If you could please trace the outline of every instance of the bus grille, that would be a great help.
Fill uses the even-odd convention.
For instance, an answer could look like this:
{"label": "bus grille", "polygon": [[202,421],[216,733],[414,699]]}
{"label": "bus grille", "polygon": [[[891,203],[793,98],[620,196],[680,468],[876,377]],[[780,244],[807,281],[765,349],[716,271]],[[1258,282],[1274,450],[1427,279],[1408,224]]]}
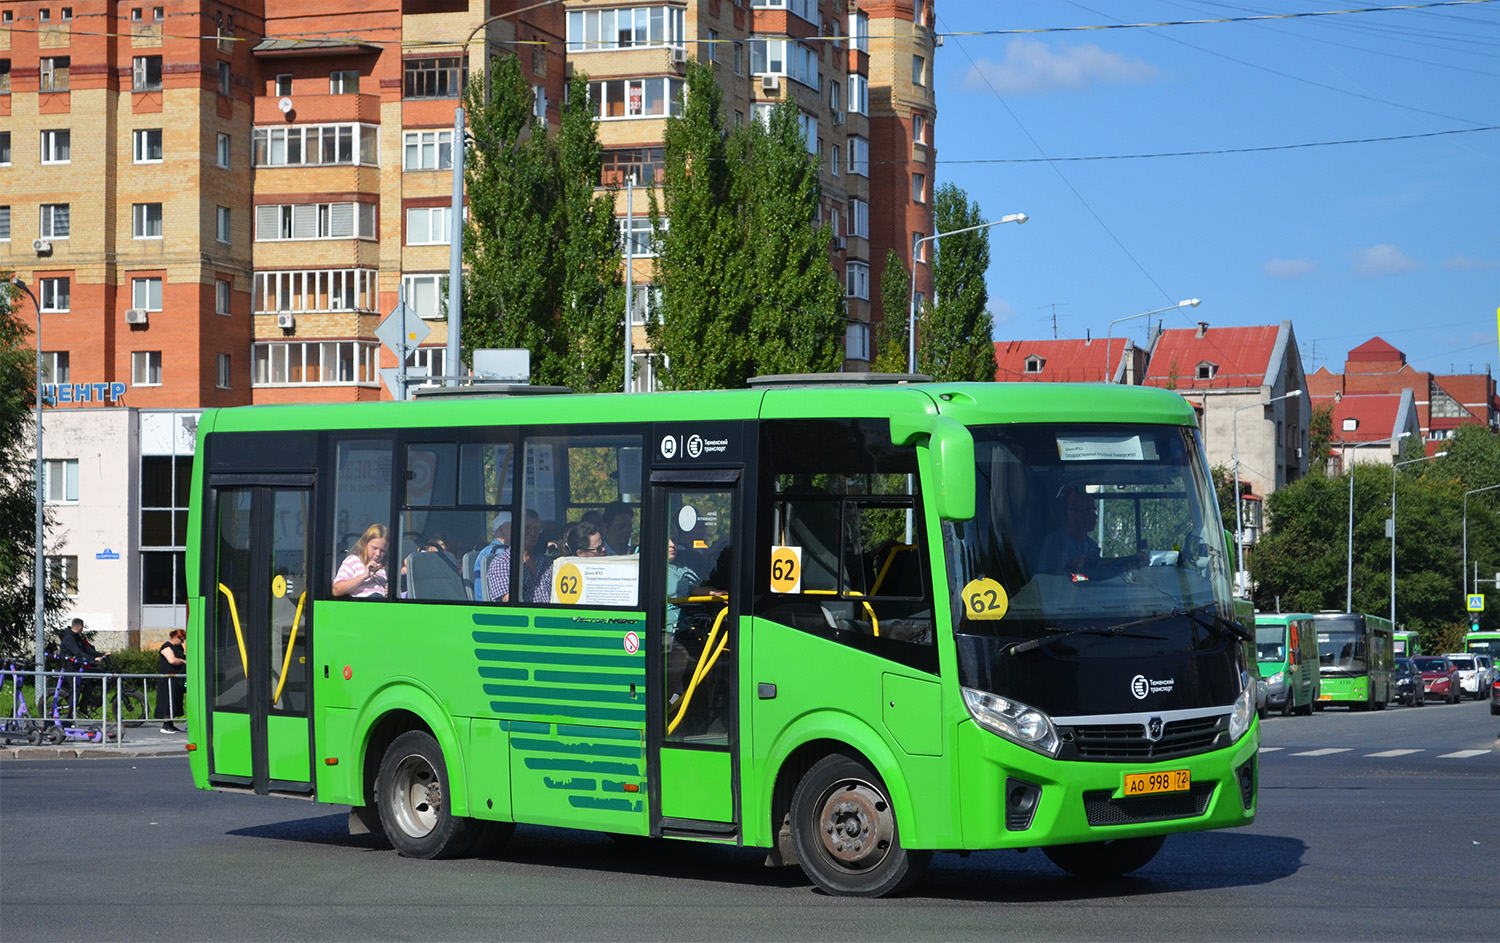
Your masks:
{"label": "bus grille", "polygon": [[1089,826],[1123,825],[1195,817],[1203,814],[1217,786],[1216,782],[1194,783],[1189,790],[1181,793],[1125,798],[1112,798],[1110,790],[1087,791],[1082,796]]}
{"label": "bus grille", "polygon": [[1166,722],[1160,741],[1152,742],[1146,738],[1144,728],[1140,723],[1078,725],[1063,729],[1063,739],[1073,759],[1135,761],[1168,759],[1205,752],[1213,748],[1227,725],[1226,715],[1219,715]]}

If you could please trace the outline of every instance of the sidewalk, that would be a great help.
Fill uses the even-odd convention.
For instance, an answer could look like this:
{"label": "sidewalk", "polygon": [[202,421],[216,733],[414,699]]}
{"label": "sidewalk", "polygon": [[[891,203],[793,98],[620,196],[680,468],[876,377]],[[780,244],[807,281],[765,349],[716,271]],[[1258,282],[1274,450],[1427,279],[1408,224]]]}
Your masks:
{"label": "sidewalk", "polygon": [[192,741],[182,720],[176,723],[180,733],[164,733],[160,728],[160,722],[147,721],[137,728],[125,727],[123,740],[119,742],[109,739],[99,743],[93,743],[83,740],[69,740],[57,745],[45,744],[34,746],[19,741],[8,744],[0,744],[0,760],[19,759],[31,760],[48,759],[103,758],[186,756],[185,744]]}

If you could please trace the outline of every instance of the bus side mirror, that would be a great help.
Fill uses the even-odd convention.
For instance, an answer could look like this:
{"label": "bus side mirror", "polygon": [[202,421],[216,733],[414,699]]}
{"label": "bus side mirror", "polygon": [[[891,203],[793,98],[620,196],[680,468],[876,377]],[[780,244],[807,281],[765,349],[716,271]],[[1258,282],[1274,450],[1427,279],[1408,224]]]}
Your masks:
{"label": "bus side mirror", "polygon": [[974,517],[976,504],[974,440],[967,427],[949,418],[923,413],[903,413],[891,417],[891,435],[893,443],[899,446],[920,446],[920,440],[925,436],[936,478],[928,490],[940,519],[954,521],[970,520]]}

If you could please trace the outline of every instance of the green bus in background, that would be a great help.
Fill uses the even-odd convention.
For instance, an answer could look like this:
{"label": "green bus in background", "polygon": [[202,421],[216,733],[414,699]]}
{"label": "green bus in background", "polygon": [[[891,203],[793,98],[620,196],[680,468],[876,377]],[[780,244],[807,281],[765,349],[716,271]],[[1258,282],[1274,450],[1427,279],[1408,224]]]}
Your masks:
{"label": "green bus in background", "polygon": [[1500,632],[1488,631],[1471,632],[1465,636],[1465,651],[1471,654],[1488,654],[1496,664],[1500,664]]}
{"label": "green bus in background", "polygon": [[1393,652],[1395,657],[1410,657],[1422,653],[1421,649],[1419,633],[1413,630],[1404,630],[1397,630],[1392,632]]}
{"label": "green bus in background", "polygon": [[1320,689],[1317,707],[1321,709],[1330,704],[1344,704],[1355,710],[1384,709],[1393,698],[1394,686],[1392,671],[1394,664],[1392,625],[1389,620],[1377,616],[1353,613],[1323,612],[1313,616],[1319,653]]}
{"label": "green bus in background", "polygon": [[1170,833],[1248,825],[1256,817],[1259,737],[1249,631],[1235,620],[1224,532],[1192,408],[1177,394],[1152,388],[1039,384],[864,383],[772,377],[741,391],[636,395],[440,395],[402,403],[246,407],[202,413],[188,527],[191,772],[197,788],[299,797],[349,806],[351,830],[382,833],[401,855],[434,859],[499,847],[519,822],[770,849],[768,864],[797,864],[828,893],[871,896],[896,892],[918,879],[933,852],[1035,847],[1078,875],[1115,875],[1144,866]]}
{"label": "green bus in background", "polygon": [[1292,713],[1310,715],[1319,699],[1319,673],[1317,636],[1312,615],[1306,614],[1258,614],[1255,619],[1257,657],[1260,673],[1267,681],[1269,710],[1278,710],[1284,715]]}

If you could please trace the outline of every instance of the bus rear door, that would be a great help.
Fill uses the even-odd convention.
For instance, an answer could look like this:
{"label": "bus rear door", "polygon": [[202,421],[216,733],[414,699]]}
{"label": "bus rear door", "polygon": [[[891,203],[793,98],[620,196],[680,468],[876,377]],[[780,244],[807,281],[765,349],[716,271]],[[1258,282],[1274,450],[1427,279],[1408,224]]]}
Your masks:
{"label": "bus rear door", "polygon": [[212,559],[208,563],[213,599],[207,658],[210,703],[208,725],[210,781],[221,786],[251,787],[258,793],[281,792],[303,794],[312,793],[310,708],[311,694],[307,664],[312,625],[312,599],[307,574],[310,550],[312,477],[283,475],[271,477],[217,476],[211,481]]}

